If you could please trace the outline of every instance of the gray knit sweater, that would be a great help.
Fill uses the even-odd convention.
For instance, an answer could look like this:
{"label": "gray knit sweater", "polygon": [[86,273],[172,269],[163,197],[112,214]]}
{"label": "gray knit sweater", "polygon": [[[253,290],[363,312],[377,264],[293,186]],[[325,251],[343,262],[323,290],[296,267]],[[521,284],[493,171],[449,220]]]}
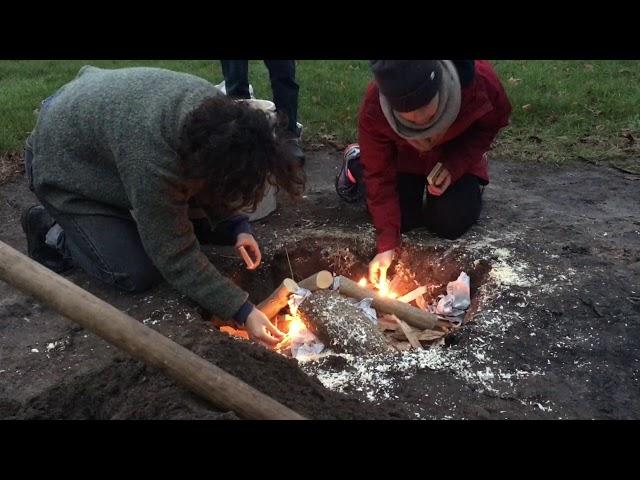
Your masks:
{"label": "gray knit sweater", "polygon": [[58,90],[42,110],[31,138],[34,154],[33,176],[35,192],[60,212],[80,214],[102,214],[134,217],[146,252],[167,281],[212,313],[226,319],[233,317],[247,300],[248,294],[218,272],[201,251],[188,216],[189,199],[197,193],[203,183],[185,179],[180,171],[177,153],[180,131],[186,116],[206,98],[221,94],[214,85],[196,76],[153,68],[132,68],[107,70],[85,65],[75,79]]}

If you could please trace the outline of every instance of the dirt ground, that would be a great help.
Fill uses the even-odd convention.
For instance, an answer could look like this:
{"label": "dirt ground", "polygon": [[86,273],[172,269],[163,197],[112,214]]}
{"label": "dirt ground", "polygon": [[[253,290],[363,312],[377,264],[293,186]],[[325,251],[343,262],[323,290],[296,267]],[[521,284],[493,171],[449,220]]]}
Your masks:
{"label": "dirt ground", "polygon": [[[395,271],[410,280],[435,286],[434,297],[463,270],[471,276],[473,302],[465,325],[442,344],[425,350],[356,358],[346,355],[322,356],[302,363],[214,330],[194,304],[164,284],[145,294],[128,295],[115,292],[75,270],[67,278],[302,414],[315,419],[407,419],[640,418],[640,177],[584,163],[560,167],[495,160],[491,161],[492,182],[484,192],[485,205],[479,224],[457,242],[438,239],[422,229],[404,236],[406,248]],[[0,281],[0,419],[235,419],[235,414],[214,409],[154,369],[148,368]],[[336,151],[319,150],[307,156],[308,189],[305,199],[296,205],[281,198],[278,212],[255,225],[265,260],[258,272],[246,271],[228,248],[203,247],[214,263],[250,292],[255,302],[265,297],[284,276],[290,276],[287,252],[297,280],[321,267],[358,279],[373,253],[373,232],[364,209],[341,203],[333,191],[333,179],[341,157]],[[26,247],[19,224],[20,211],[35,201],[20,175],[0,187],[0,240],[24,252]]]}

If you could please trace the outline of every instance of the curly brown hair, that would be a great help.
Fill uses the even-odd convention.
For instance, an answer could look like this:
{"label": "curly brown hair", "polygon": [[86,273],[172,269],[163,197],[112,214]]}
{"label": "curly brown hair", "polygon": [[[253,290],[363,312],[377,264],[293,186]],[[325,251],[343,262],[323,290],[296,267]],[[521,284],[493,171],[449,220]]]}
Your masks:
{"label": "curly brown hair", "polygon": [[252,108],[244,102],[238,102],[222,96],[207,99],[186,118],[182,129],[179,152],[186,174],[192,178],[205,179],[203,193],[212,208],[224,213],[247,209],[254,211],[264,195],[268,183],[278,190],[282,189],[292,197],[297,198],[302,194],[306,181],[304,170],[282,140],[277,139],[266,113]]}

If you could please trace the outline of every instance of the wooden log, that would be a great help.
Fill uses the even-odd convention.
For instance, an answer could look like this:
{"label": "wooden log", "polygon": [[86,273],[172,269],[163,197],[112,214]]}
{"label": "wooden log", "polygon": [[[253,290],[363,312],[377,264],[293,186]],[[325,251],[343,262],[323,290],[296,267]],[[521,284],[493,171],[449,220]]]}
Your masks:
{"label": "wooden log", "polygon": [[64,278],[47,269],[0,241],[0,279],[32,296],[39,301],[129,354],[136,359],[161,370],[190,390],[223,410],[234,410],[241,418],[254,419],[304,419],[300,415],[154,330],[146,326]]}
{"label": "wooden log", "polygon": [[419,297],[423,295],[427,292],[427,287],[425,286],[421,286],[413,290],[398,298],[396,299],[399,301],[405,303],[410,303],[410,302],[415,300]]}
{"label": "wooden log", "polygon": [[403,302],[393,299],[382,297],[372,290],[360,286],[355,282],[345,277],[340,276],[338,290],[342,294],[360,300],[367,298],[373,298],[372,306],[377,310],[386,313],[393,314],[410,325],[422,330],[428,329],[432,329],[441,322],[438,320],[436,315],[429,313]]}
{"label": "wooden log", "polygon": [[382,333],[372,321],[362,311],[346,298],[331,290],[318,290],[299,306],[298,311],[302,320],[309,330],[317,336],[327,347],[336,352],[362,355],[382,353],[390,350]]}
{"label": "wooden log", "polygon": [[332,286],[333,282],[333,276],[331,272],[324,270],[316,273],[306,278],[298,283],[299,286],[313,292],[320,289],[326,289]]}
{"label": "wooden log", "polygon": [[271,293],[268,297],[257,305],[257,309],[263,312],[270,320],[276,316],[281,310],[287,306],[290,295],[298,290],[298,284],[291,279],[285,278],[275,291]]}

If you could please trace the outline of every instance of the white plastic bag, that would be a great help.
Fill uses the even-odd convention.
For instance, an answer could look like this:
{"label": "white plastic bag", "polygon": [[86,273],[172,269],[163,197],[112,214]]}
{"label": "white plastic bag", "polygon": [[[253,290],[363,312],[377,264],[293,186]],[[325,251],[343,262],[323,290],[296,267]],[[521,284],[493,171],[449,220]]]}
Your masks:
{"label": "white plastic bag", "polygon": [[447,295],[441,296],[436,307],[436,312],[438,315],[449,316],[459,316],[463,314],[466,309],[470,306],[470,278],[465,272],[461,272],[457,280],[448,283],[447,288]]}

